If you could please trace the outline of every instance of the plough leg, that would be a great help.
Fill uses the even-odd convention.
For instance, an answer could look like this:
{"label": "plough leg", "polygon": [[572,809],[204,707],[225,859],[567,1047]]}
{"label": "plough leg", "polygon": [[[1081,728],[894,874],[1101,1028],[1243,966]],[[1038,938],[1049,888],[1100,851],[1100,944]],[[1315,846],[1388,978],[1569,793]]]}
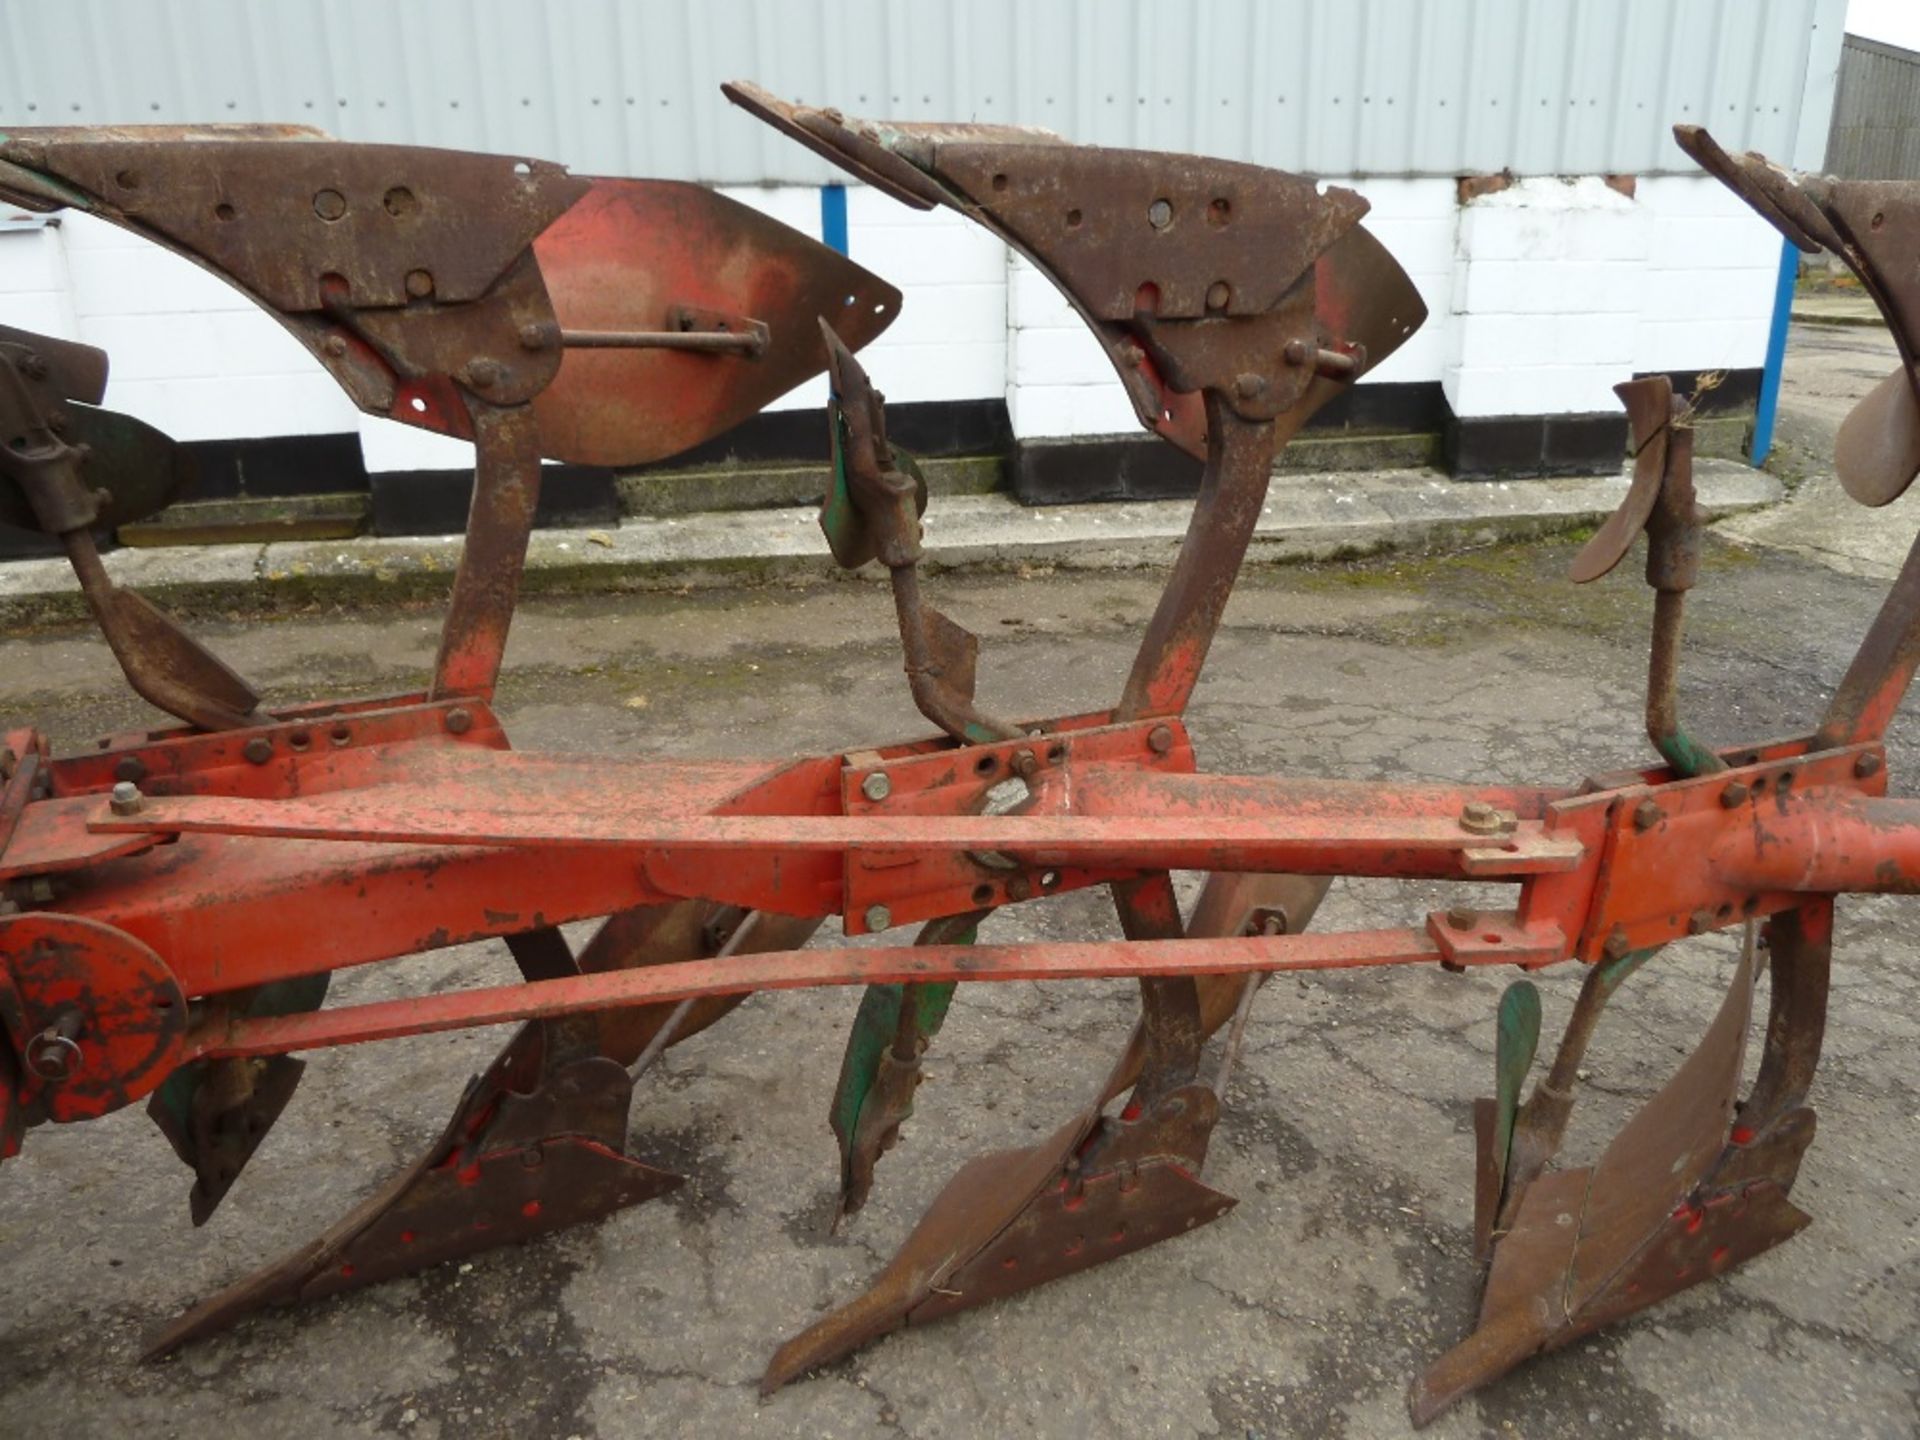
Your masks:
{"label": "plough leg", "polygon": [[[438,1140],[417,1161],[318,1238],[192,1309],[157,1335],[145,1354],[152,1360],[227,1327],[256,1309],[331,1295],[606,1216],[676,1188],[684,1177],[645,1165],[627,1154],[628,1117],[634,1082],[627,1069],[675,1007],[658,1005],[525,1025],[467,1090]],[[667,963],[717,953],[746,916],[737,909],[690,901],[629,911],[610,917],[581,954],[577,968],[592,971]],[[537,976],[574,963],[557,931],[514,936],[513,949],[523,972]],[[779,950],[803,945],[819,921],[761,915],[740,950]],[[699,1002],[671,1037],[682,1041],[719,1019],[740,997]]]}
{"label": "plough leg", "polygon": [[[779,1347],[761,1380],[762,1394],[902,1326],[933,1320],[1111,1260],[1218,1219],[1236,1202],[1197,1179],[1219,1107],[1213,1091],[1193,1079],[1202,1038],[1228,1021],[1239,1001],[1243,976],[1212,976],[1185,983],[1194,993],[1151,996],[1132,1040],[1091,1105],[1037,1145],[979,1156],[960,1168],[868,1291]],[[1184,933],[1191,935],[1239,935],[1276,915],[1303,929],[1328,885],[1324,878],[1275,875],[1218,875],[1211,878]],[[1150,879],[1118,899],[1129,933],[1164,930],[1179,921],[1164,881]],[[1131,1084],[1136,1094],[1117,1117],[1103,1112]]]}
{"label": "plough leg", "polygon": [[[1821,898],[1776,918],[1771,927],[1772,1008],[1759,1078],[1744,1105],[1736,1100],[1755,980],[1754,946],[1747,944],[1722,1007],[1701,1044],[1662,1090],[1627,1124],[1594,1167],[1544,1173],[1508,1197],[1476,1332],[1433,1364],[1411,1389],[1410,1412],[1420,1425],[1537,1352],[1555,1349],[1700,1282],[1724,1273],[1796,1234],[1810,1219],[1787,1199],[1816,1123],[1804,1100],[1823,1030],[1831,935],[1831,900]],[[1547,1129],[1556,1145],[1566,1110],[1556,1105]],[[1598,1011],[1587,995],[1611,993],[1590,978],[1580,1009]],[[1591,1030],[1577,1010],[1568,1039]]]}

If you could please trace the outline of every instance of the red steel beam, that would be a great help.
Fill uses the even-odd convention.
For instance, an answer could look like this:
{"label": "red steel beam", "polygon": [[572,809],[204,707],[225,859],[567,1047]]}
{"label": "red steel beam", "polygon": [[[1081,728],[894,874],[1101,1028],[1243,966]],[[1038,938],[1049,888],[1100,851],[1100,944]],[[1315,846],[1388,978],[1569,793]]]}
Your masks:
{"label": "red steel beam", "polygon": [[1043,945],[921,946],[772,952],[579,975],[534,983],[453,991],[275,1017],[218,1017],[188,1039],[187,1057],[276,1054],[534,1018],[550,1018],[617,1007],[676,1002],[682,999],[814,986],[943,981],[1069,980],[1121,976],[1268,972],[1439,963],[1444,954],[1429,934],[1412,928],[1229,939],[1052,943]]}
{"label": "red steel beam", "polygon": [[[1079,775],[1037,788],[1037,811],[1004,815],[712,814],[716,787],[691,782],[670,762],[651,762],[624,786],[603,762],[495,753],[451,796],[439,785],[395,784],[321,796],[272,801],[213,796],[149,799],[137,815],[117,816],[96,799],[86,821],[96,833],[212,833],[297,839],[394,843],[727,852],[835,853],[865,850],[904,853],[1000,852],[1041,865],[1086,865],[1495,879],[1576,870],[1585,855],[1579,840],[1552,835],[1536,820],[1520,820],[1502,834],[1470,834],[1456,819],[1461,809],[1491,792],[1467,787],[1428,799],[1435,813],[1407,813],[1370,783],[1313,782],[1294,790],[1284,781],[1268,781],[1250,794],[1244,782],[1132,772],[1127,779],[1131,813],[1053,813],[1046,803],[1069,804]],[[1535,814],[1547,802],[1533,795]]]}

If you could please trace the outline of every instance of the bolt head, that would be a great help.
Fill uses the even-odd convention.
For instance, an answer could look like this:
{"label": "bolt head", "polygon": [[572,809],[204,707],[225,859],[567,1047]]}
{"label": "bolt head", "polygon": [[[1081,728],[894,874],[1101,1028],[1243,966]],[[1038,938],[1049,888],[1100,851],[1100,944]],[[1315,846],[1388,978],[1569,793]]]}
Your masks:
{"label": "bolt head", "polygon": [[1640,801],[1633,812],[1633,822],[1636,829],[1643,832],[1652,828],[1665,818],[1664,813],[1658,804],[1650,799]]}
{"label": "bolt head", "polygon": [[264,765],[273,757],[273,743],[264,736],[255,736],[247,741],[243,747],[242,755],[245,760],[254,765]]}
{"label": "bolt head", "polygon": [[1617,927],[1607,936],[1603,946],[1603,953],[1609,960],[1618,960],[1630,953],[1631,945],[1624,929]]}
{"label": "bolt head", "polygon": [[1871,753],[1862,753],[1856,760],[1853,768],[1856,778],[1866,779],[1878,773],[1883,763],[1879,755]]}
{"label": "bolt head", "polygon": [[458,735],[467,733],[472,728],[473,720],[471,712],[463,707],[457,707],[448,711],[445,718],[446,729],[451,733]]}
{"label": "bolt head", "polygon": [[71,1038],[50,1031],[34,1037],[28,1044],[27,1059],[29,1068],[41,1079],[49,1083],[58,1084],[70,1078],[84,1057],[80,1048]]}
{"label": "bolt head", "polygon": [[1174,737],[1171,727],[1164,725],[1156,725],[1149,733],[1147,739],[1148,747],[1155,755],[1167,755],[1173,747]]}
{"label": "bolt head", "polygon": [[1267,390],[1268,384],[1265,377],[1253,372],[1238,374],[1234,383],[1235,392],[1240,398],[1250,400],[1256,398]]}
{"label": "bolt head", "polygon": [[1744,804],[1749,795],[1749,788],[1744,782],[1734,781],[1725,786],[1720,793],[1719,799],[1723,808],[1732,809]]}
{"label": "bolt head", "polygon": [[143,804],[143,796],[138,786],[129,780],[120,780],[113,785],[110,794],[110,809],[114,815],[126,816],[138,813]]}
{"label": "bolt head", "polygon": [[1298,366],[1305,365],[1312,356],[1312,350],[1305,340],[1297,338],[1288,342],[1283,351],[1283,357],[1289,365]]}
{"label": "bolt head", "polygon": [[1217,280],[1209,286],[1205,298],[1207,307],[1212,310],[1224,310],[1231,299],[1231,287],[1223,280]]}
{"label": "bolt head", "polygon": [[1453,906],[1446,913],[1446,922],[1450,928],[1460,931],[1470,931],[1478,922],[1478,914],[1474,909],[1463,906]]}
{"label": "bolt head", "polygon": [[316,214],[322,219],[329,222],[335,221],[343,217],[347,209],[347,201],[337,190],[327,188],[319,190],[314,196],[313,207]]}
{"label": "bolt head", "polygon": [[481,389],[492,389],[502,378],[503,370],[497,361],[483,357],[473,360],[468,367],[468,377],[472,385]]}
{"label": "bolt head", "polygon": [[1694,910],[1689,916],[1687,928],[1688,934],[1697,935],[1705,933],[1713,927],[1714,916],[1710,911],[1703,908]]}
{"label": "bolt head", "polygon": [[864,920],[868,930],[875,932],[883,931],[892,927],[892,917],[888,906],[875,904],[867,908],[864,915]]}
{"label": "bolt head", "polygon": [[1024,901],[1032,897],[1032,883],[1026,876],[1015,876],[1007,882],[1006,889],[1009,900],[1016,902]]}
{"label": "bolt head", "polygon": [[431,273],[423,269],[415,269],[407,273],[404,283],[407,294],[417,300],[433,295],[434,281]]}
{"label": "bolt head", "polygon": [[1460,827],[1470,833],[1477,835],[1493,835],[1504,829],[1506,819],[1501,811],[1489,802],[1476,801],[1465,804],[1458,818]]}
{"label": "bolt head", "polygon": [[1038,772],[1039,762],[1033,751],[1028,749],[1022,749],[1014,753],[1011,763],[1014,772],[1024,778],[1029,778]]}
{"label": "bolt head", "polygon": [[864,777],[861,784],[861,793],[871,802],[881,802],[888,798],[892,788],[889,776],[884,771],[872,771]]}
{"label": "bolt head", "polygon": [[520,327],[518,335],[520,345],[525,349],[531,351],[539,351],[550,347],[557,337],[552,326],[538,322],[528,322]]}

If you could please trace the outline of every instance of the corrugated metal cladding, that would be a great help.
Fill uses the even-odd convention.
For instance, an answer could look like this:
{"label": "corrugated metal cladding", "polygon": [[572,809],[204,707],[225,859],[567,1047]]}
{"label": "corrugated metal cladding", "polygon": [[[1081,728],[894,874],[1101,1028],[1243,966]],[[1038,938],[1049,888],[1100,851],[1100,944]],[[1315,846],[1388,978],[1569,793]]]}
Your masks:
{"label": "corrugated metal cladding", "polygon": [[1920,180],[1920,53],[1849,36],[1844,45],[1825,165],[1826,172],[1850,179]]}
{"label": "corrugated metal cladding", "polygon": [[1158,0],[413,0],[41,0],[0,6],[0,126],[101,122],[308,121],[342,137],[528,153],[588,170],[739,183],[827,180],[830,167],[723,102],[716,87],[723,78],[751,77],[775,92],[874,116],[1038,123],[1081,142],[1205,152],[1327,175],[1690,171],[1667,131],[1674,121],[1706,122],[1729,148],[1791,154],[1817,26],[1839,31],[1846,0],[1196,0],[1185,6]]}

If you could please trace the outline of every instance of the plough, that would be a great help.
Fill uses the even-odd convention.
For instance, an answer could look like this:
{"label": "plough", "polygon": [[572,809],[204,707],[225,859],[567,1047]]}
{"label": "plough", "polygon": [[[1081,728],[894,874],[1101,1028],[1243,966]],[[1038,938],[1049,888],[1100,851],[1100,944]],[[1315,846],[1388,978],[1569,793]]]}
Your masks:
{"label": "plough", "polygon": [[[1144,426],[1205,463],[1191,527],[1115,704],[1062,718],[1002,717],[975,701],[978,640],[928,602],[919,569],[926,490],[855,353],[895,317],[899,294],[843,257],[734,202],[689,184],[581,177],[533,160],[334,141],[298,127],[19,130],[0,138],[0,194],[30,209],[81,209],[202,263],[274,314],[365,411],[474,442],[477,485],[435,669],[421,693],[274,708],[163,611],[111,580],[94,534],[165,504],[181,466],[164,435],[102,408],[107,357],[78,343],[0,331],[0,509],[58,538],[131,688],[181,723],[59,756],[30,728],[6,733],[0,760],[0,1155],[40,1124],[85,1121],[141,1101],[190,1170],[193,1221],[218,1207],[297,1089],[307,1052],[467,1026],[523,1022],[420,1160],[320,1237],[178,1318],[152,1340],[161,1356],[267,1306],[329,1295],[609,1214],[680,1183],[629,1148],[635,1075],[756,991],[864,985],[828,1118],[841,1152],[840,1224],[860,1209],[911,1108],[923,1058],[962,982],[1133,977],[1140,1019],[1111,1071],[1049,1137],[963,1165],[870,1288],[777,1349],[766,1392],[881,1336],[1081,1271],[1220,1219],[1235,1202],[1201,1178],[1223,1082],[1200,1074],[1203,1043],[1227,1027],[1229,1064],[1260,980],[1278,971],[1375,966],[1585,968],[1568,1029],[1529,1089],[1542,1021],[1532,982],[1516,979],[1499,1001],[1493,1094],[1475,1103],[1474,1241],[1487,1275],[1477,1328],[1415,1381],[1409,1404],[1420,1423],[1517,1364],[1750,1260],[1809,1223],[1788,1197],[1810,1141],[1836,895],[1920,887],[1920,808],[1889,796],[1882,736],[1920,661],[1920,551],[1906,563],[1825,713],[1804,736],[1717,744],[1688,729],[1676,701],[1684,606],[1701,550],[1687,401],[1661,376],[1618,386],[1632,431],[1632,487],[1574,564],[1576,582],[1607,575],[1644,533],[1653,606],[1646,726],[1660,764],[1564,784],[1400,785],[1205,774],[1181,722],[1256,523],[1277,449],[1423,322],[1422,302],[1348,190],[1244,163],[1079,146],[1037,129],[865,122],[738,85],[728,98],[904,205],[952,208],[1006,241],[1061,289],[1107,352]],[[934,736],[763,763],[517,753],[490,708],[545,460],[634,465],[717,434],[824,368],[834,471],[820,521],[837,559],[888,571],[909,687]],[[1887,313],[1903,362],[1841,431],[1837,473],[1856,499],[1884,505],[1920,472],[1920,188],[1799,178],[1682,126],[1679,144],[1799,245],[1838,253]],[[1725,999],[1697,1049],[1591,1166],[1556,1167],[1587,1045],[1617,989],[1673,940],[1730,929],[1746,935]],[[1448,906],[1413,927],[1319,934],[1308,925],[1334,875],[1503,883],[1504,907]],[[331,971],[498,936],[519,979],[328,1007]],[[981,944],[976,932],[1000,908],[1098,885],[1111,891],[1123,940]],[[918,926],[911,944],[805,947],[828,916],[850,937]],[[1760,970],[1771,982],[1756,1079],[1740,1090]],[[1186,915],[1173,870],[1209,875]],[[577,954],[558,926],[601,918]]]}

